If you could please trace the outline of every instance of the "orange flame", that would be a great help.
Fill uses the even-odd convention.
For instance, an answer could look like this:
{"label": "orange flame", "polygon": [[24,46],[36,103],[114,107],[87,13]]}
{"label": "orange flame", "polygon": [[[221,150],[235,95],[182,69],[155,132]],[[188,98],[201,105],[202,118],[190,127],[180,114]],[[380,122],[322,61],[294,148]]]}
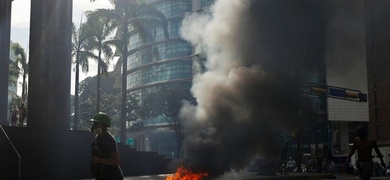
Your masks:
{"label": "orange flame", "polygon": [[202,180],[203,178],[208,176],[208,173],[194,173],[191,171],[187,169],[182,166],[180,167],[179,167],[177,171],[174,175],[170,176],[167,177],[166,180]]}

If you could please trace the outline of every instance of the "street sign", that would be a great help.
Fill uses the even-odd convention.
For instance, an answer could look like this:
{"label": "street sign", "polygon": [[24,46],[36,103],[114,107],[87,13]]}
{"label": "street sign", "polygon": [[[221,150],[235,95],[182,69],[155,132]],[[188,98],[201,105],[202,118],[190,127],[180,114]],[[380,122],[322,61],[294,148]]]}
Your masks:
{"label": "street sign", "polygon": [[115,137],[115,140],[118,144],[120,141],[120,137],[116,136],[118,137]]}
{"label": "street sign", "polygon": [[332,86],[318,84],[310,83],[307,83],[303,84],[303,93],[306,94],[321,96],[325,96],[327,97],[340,99],[353,101],[362,102],[367,102],[367,94],[365,94],[360,92],[362,91],[345,88]]}
{"label": "street sign", "polygon": [[129,138],[128,140],[127,138],[126,144],[129,145],[133,145],[134,143],[134,139]]}
{"label": "street sign", "polygon": [[342,98],[346,97],[345,89],[343,89],[335,87],[328,87],[328,95],[329,97]]}
{"label": "street sign", "polygon": [[367,102],[367,95],[362,93],[358,90],[349,89],[345,88],[331,86],[327,86],[328,92],[328,97],[336,98],[341,99],[354,101],[361,102]]}

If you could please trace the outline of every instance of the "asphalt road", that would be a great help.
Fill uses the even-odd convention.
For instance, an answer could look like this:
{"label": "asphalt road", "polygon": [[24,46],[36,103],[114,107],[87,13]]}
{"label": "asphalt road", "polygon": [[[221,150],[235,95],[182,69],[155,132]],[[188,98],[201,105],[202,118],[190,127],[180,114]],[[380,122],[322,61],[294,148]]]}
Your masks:
{"label": "asphalt road", "polygon": [[[347,175],[335,175],[332,179],[332,175],[317,174],[313,173],[314,174],[300,173],[293,173],[289,175],[281,176],[260,176],[253,174],[230,173],[229,173],[222,176],[214,180],[269,180],[293,180],[298,179],[296,180],[305,179],[313,180],[324,179],[329,179],[350,180],[360,180],[360,178],[355,176]],[[171,175],[169,174],[161,174],[159,175],[147,175],[143,176],[125,177],[124,180],[165,180],[167,176]],[[371,180],[390,180],[390,177],[372,177]],[[306,178],[301,178],[304,177]]]}
{"label": "asphalt road", "polygon": [[[336,174],[336,179],[345,180],[360,180],[360,178],[355,176],[338,175],[337,175]],[[371,177],[371,180],[390,180],[390,177]]]}

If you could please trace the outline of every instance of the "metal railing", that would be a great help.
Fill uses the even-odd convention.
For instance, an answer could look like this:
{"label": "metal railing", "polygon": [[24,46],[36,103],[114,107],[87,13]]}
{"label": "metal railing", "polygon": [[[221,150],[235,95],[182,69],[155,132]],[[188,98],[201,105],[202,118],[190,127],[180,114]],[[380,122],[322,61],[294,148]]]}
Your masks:
{"label": "metal railing", "polygon": [[22,178],[21,177],[21,157],[19,153],[15,147],[7,134],[1,125],[0,126],[0,127],[3,133],[7,139],[8,141],[11,145],[16,154],[17,154],[18,158],[18,179]]}

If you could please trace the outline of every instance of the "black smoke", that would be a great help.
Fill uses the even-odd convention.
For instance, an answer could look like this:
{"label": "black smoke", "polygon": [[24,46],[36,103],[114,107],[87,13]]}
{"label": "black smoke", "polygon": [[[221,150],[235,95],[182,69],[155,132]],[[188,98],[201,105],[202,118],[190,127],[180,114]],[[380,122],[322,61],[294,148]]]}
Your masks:
{"label": "black smoke", "polygon": [[231,169],[244,167],[254,155],[260,155],[264,157],[275,157],[279,155],[280,149],[277,138],[282,129],[297,128],[302,124],[299,89],[303,80],[304,73],[317,68],[323,53],[321,4],[317,1],[303,0],[296,1],[286,0],[220,0],[207,12],[193,14],[185,18],[181,32],[184,38],[197,47],[197,53],[207,54],[206,71],[194,77],[192,92],[198,103],[196,106],[184,105],[181,115],[185,120],[186,138],[183,143],[183,149],[185,157],[183,161],[186,166],[196,171],[208,172],[212,175],[218,176]]}

